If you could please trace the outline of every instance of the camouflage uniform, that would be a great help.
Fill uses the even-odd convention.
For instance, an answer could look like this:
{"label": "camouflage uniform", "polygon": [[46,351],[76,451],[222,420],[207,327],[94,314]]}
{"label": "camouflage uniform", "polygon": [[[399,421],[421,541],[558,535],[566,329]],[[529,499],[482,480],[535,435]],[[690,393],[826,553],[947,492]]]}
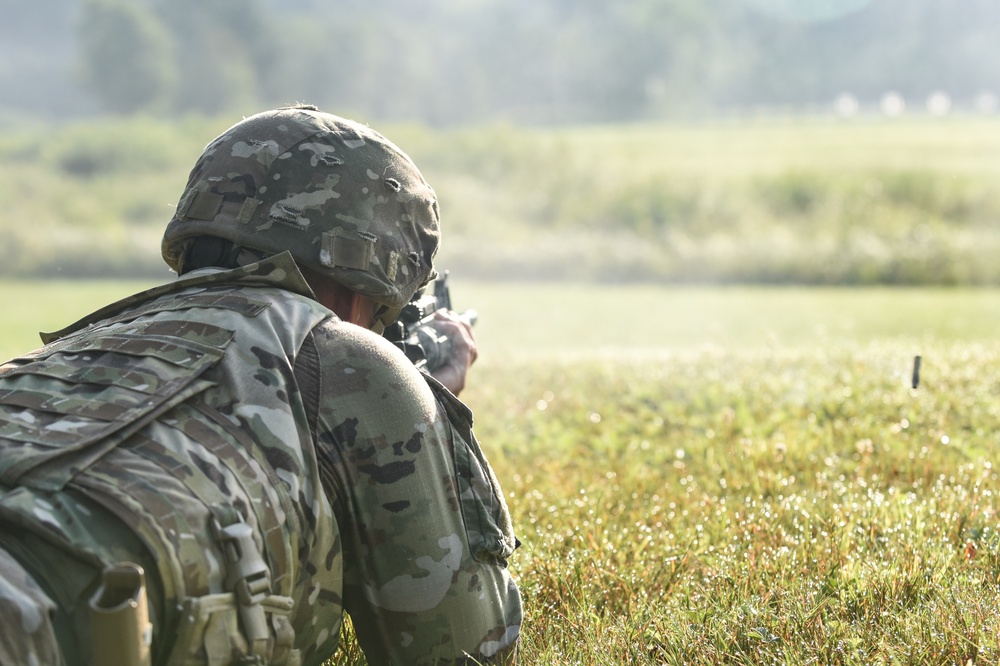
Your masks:
{"label": "camouflage uniform", "polygon": [[[345,322],[317,302],[291,254],[285,252],[230,270],[207,268],[109,306],[48,339],[44,348],[0,366],[0,642],[16,654],[2,663],[53,663],[54,634],[68,664],[88,663],[87,603],[103,566],[120,561],[136,561],[148,572],[154,664],[230,664],[242,653],[272,664],[319,664],[337,649],[343,611],[349,612],[369,663],[427,664],[503,660],[513,656],[521,620],[520,597],[505,564],[516,545],[504,497],[472,431],[471,412],[439,383],[415,370],[402,353],[375,333]],[[249,637],[233,591],[242,583],[229,564],[230,547],[248,548],[231,535],[246,527],[271,576],[254,602],[266,618],[266,642]]]}

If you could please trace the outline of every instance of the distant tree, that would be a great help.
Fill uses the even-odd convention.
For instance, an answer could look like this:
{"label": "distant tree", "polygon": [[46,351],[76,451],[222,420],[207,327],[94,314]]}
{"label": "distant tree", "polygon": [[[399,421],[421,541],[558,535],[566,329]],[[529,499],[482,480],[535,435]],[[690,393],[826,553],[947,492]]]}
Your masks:
{"label": "distant tree", "polygon": [[116,113],[129,114],[161,108],[171,96],[176,79],[170,36],[151,11],[142,4],[128,0],[85,0],[79,25],[80,35],[82,74],[85,84],[106,108]]}
{"label": "distant tree", "polygon": [[996,0],[507,0],[42,0],[0,0],[0,66],[0,108],[31,108],[30,100],[51,99],[70,109],[73,91],[46,72],[60,71],[77,46],[67,33],[68,14],[84,13],[80,31],[88,88],[109,108],[124,113],[160,107],[175,113],[243,113],[284,102],[305,101],[371,121],[418,121],[440,126],[501,120],[531,123],[630,121],[763,109],[823,109],[842,93],[850,93],[869,110],[886,90],[898,90],[917,111],[932,92],[942,90],[955,100],[955,109],[972,109],[979,96],[1000,94],[1000,3]]}
{"label": "distant tree", "polygon": [[175,64],[181,76],[174,100],[175,111],[213,114],[229,111],[246,112],[259,102],[270,83],[275,64],[280,58],[273,46],[275,41],[270,28],[274,18],[266,11],[260,0],[152,0],[154,9],[169,29],[177,46]]}

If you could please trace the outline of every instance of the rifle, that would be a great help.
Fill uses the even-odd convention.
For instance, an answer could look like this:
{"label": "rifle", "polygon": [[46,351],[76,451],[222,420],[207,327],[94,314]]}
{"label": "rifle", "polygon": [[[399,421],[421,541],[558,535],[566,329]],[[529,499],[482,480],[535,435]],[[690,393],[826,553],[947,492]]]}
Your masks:
{"label": "rifle", "polygon": [[[431,324],[436,310],[443,309],[452,310],[449,288],[447,284],[448,272],[445,271],[422,289],[418,291],[401,311],[397,321],[388,327],[383,333],[384,337],[401,349],[404,353],[418,369],[430,373],[445,365],[451,354],[451,342],[448,336],[439,333]],[[478,315],[475,310],[467,310],[458,315],[472,326],[477,321]]]}

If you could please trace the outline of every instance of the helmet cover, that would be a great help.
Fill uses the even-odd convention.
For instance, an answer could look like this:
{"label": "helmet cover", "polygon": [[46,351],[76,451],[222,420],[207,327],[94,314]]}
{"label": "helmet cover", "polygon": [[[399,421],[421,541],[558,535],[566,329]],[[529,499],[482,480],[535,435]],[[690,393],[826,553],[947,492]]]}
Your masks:
{"label": "helmet cover", "polygon": [[288,250],[299,263],[391,309],[401,308],[421,286],[434,277],[433,261],[440,239],[438,206],[435,194],[406,154],[380,134],[358,123],[308,107],[288,107],[258,114],[241,121],[210,143],[195,164],[172,220],[167,225],[160,250],[169,267],[180,272],[187,240],[208,235],[229,240],[235,245],[274,254]]}

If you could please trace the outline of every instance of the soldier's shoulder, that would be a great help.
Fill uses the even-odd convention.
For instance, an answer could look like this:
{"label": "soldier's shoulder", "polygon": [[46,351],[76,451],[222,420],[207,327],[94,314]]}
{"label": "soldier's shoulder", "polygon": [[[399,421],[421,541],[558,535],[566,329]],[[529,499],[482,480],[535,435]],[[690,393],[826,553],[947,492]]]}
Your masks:
{"label": "soldier's shoulder", "polygon": [[[392,400],[418,401],[422,404],[434,402],[434,397],[423,376],[401,350],[384,338],[366,329],[333,318],[323,322],[314,329],[318,354],[328,383],[326,387],[338,393],[364,393]],[[330,386],[331,381],[336,387]]]}
{"label": "soldier's shoulder", "polygon": [[394,372],[404,371],[408,374],[417,372],[413,365],[406,357],[401,350],[382,336],[362,327],[342,321],[336,317],[330,317],[315,328],[317,343],[330,359],[352,360],[359,363],[381,367]]}

